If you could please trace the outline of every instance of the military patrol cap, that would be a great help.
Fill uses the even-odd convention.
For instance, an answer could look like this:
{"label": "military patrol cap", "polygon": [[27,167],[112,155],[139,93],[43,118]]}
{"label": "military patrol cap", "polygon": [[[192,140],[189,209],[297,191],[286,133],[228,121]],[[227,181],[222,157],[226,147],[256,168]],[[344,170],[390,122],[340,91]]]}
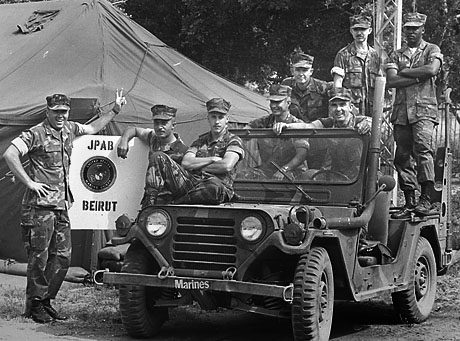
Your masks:
{"label": "military patrol cap", "polygon": [[206,106],[208,113],[215,112],[223,113],[224,114],[228,114],[229,110],[231,106],[230,102],[229,102],[222,98],[213,98],[206,102]]}
{"label": "military patrol cap", "polygon": [[70,98],[63,94],[54,94],[46,97],[47,105],[50,110],[69,110],[70,108]]}
{"label": "military patrol cap", "polygon": [[290,87],[286,85],[274,84],[270,86],[269,91],[269,100],[274,101],[281,101],[291,96],[291,87]]}
{"label": "military patrol cap", "polygon": [[176,115],[177,109],[175,108],[160,104],[161,105],[156,105],[152,106],[151,110],[153,118],[154,119],[169,120],[175,117]]}
{"label": "military patrol cap", "polygon": [[371,17],[364,15],[354,15],[349,18],[350,20],[350,27],[352,28],[356,28],[360,27],[362,28],[366,28],[366,29],[371,27]]}
{"label": "military patrol cap", "polygon": [[404,14],[403,19],[403,25],[404,27],[408,26],[412,26],[419,27],[425,25],[426,19],[428,17],[424,14],[419,13],[415,12],[411,12],[413,13],[408,13]]}
{"label": "military patrol cap", "polygon": [[342,87],[340,88],[334,88],[329,91],[329,98],[330,96],[329,102],[335,99],[340,99],[348,101],[352,101],[352,97],[351,90]]}
{"label": "military patrol cap", "polygon": [[296,52],[291,55],[291,62],[293,67],[298,67],[311,68],[314,60],[314,57],[302,52]]}

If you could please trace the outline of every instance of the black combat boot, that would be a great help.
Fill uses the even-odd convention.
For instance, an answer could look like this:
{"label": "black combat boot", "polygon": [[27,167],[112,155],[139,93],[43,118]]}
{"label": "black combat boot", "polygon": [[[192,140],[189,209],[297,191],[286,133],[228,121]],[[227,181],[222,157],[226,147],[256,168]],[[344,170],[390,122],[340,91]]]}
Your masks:
{"label": "black combat boot", "polygon": [[392,214],[391,217],[393,219],[407,219],[411,218],[411,214],[413,211],[416,205],[416,200],[415,191],[413,190],[409,190],[404,192],[405,200],[405,204],[403,208],[399,211]]}
{"label": "black combat boot", "polygon": [[414,208],[414,213],[422,216],[429,215],[431,211],[431,196],[434,191],[434,183],[432,182],[425,182],[421,183],[421,194],[420,196],[418,205]]}
{"label": "black combat boot", "polygon": [[43,307],[44,309],[51,318],[62,321],[67,320],[68,317],[63,315],[59,313],[51,306],[50,301],[49,299],[42,301]]}
{"label": "black combat boot", "polygon": [[33,299],[31,303],[31,308],[30,315],[33,320],[38,323],[50,323],[48,322],[54,321],[53,320],[47,312],[46,312],[41,300],[35,299]]}

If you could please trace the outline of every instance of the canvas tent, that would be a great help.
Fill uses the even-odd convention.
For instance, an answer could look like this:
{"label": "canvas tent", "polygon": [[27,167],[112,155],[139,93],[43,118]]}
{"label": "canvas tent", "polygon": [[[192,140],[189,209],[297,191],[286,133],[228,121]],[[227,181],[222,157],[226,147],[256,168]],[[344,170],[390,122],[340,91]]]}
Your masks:
{"label": "canvas tent", "polygon": [[[245,123],[268,112],[268,104],[266,99],[205,69],[166,45],[150,33],[118,11],[106,0],[63,0],[0,5],[0,155],[4,152],[11,140],[27,127],[41,121],[44,117],[45,97],[50,94],[59,92],[68,94],[72,99],[71,119],[84,122],[91,118],[98,107],[103,111],[110,111],[117,88],[124,88],[128,103],[124,110],[105,131],[109,134],[119,135],[127,125],[151,127],[150,107],[154,104],[163,103],[178,108],[178,125],[176,129],[188,144],[199,134],[207,130],[205,102],[212,97],[223,97],[231,102],[231,122]],[[24,262],[25,256],[20,239],[19,216],[23,187],[13,184],[6,175],[8,170],[4,160],[0,160],[0,192],[2,204],[0,208],[0,258],[12,258]],[[94,235],[74,235],[74,265],[87,265],[89,253],[94,252]]]}

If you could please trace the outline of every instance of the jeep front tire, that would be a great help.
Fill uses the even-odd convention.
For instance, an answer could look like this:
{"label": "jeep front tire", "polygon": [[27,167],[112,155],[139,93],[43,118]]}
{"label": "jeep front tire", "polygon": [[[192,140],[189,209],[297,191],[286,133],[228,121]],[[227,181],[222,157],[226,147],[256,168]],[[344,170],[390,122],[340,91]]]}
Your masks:
{"label": "jeep front tire", "polygon": [[292,323],[294,340],[328,340],[330,333],[332,324],[334,297],[334,288],[333,271],[330,259],[326,250],[321,247],[315,247],[307,254],[300,257],[295,272],[292,311]]}
{"label": "jeep front tire", "polygon": [[[164,307],[155,307],[155,302],[159,297],[161,293],[161,289],[153,287],[134,285],[120,285],[119,290],[119,304],[122,322],[128,334],[133,337],[138,338],[148,338],[157,334],[163,324],[168,318],[168,310]],[[145,274],[150,275],[155,274],[155,262],[144,246],[139,242],[134,241],[129,248],[126,254],[121,272],[133,274]]]}

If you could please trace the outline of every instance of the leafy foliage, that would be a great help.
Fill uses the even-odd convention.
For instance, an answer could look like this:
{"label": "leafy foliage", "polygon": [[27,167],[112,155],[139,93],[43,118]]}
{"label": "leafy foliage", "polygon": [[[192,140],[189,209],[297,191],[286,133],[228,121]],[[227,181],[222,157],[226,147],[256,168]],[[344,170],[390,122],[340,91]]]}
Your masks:
{"label": "leafy foliage", "polygon": [[[314,77],[326,80],[332,79],[329,72],[332,66],[334,57],[338,50],[351,41],[348,18],[352,14],[362,13],[370,15],[374,13],[373,3],[363,0],[233,0],[172,0],[127,0],[123,8],[135,20],[152,32],[166,43],[208,68],[241,84],[253,82],[264,87],[269,81],[276,81],[290,75],[289,65],[289,55],[295,48],[299,48],[315,57],[314,65],[315,69]],[[440,45],[445,55],[445,69],[451,72],[449,77],[450,85],[454,87],[460,82],[457,66],[453,62],[460,54],[460,48],[456,45],[455,17],[458,0],[441,0],[441,5],[438,1],[420,0],[405,0],[403,12],[415,10],[429,14],[425,36],[426,40]],[[460,98],[460,93],[454,90],[454,98]]]}
{"label": "leafy foliage", "polygon": [[[261,91],[270,82],[279,80],[290,75],[289,65],[289,55],[296,47],[315,57],[313,76],[324,80],[331,80],[330,72],[336,52],[352,40],[349,30],[348,16],[360,13],[373,15],[375,1],[359,0],[172,0],[109,0],[137,22],[166,43],[204,66],[238,83],[259,85]],[[460,47],[458,43],[460,31],[460,13],[459,0],[403,0],[403,13],[415,10],[428,14],[425,36],[425,40],[438,44],[443,52],[446,81],[453,90],[451,98],[460,102],[460,66],[454,62],[460,58]],[[388,40],[385,45],[388,53],[391,48],[393,38],[391,33],[384,36]],[[27,0],[0,0],[0,4],[9,3],[28,2]]]}

